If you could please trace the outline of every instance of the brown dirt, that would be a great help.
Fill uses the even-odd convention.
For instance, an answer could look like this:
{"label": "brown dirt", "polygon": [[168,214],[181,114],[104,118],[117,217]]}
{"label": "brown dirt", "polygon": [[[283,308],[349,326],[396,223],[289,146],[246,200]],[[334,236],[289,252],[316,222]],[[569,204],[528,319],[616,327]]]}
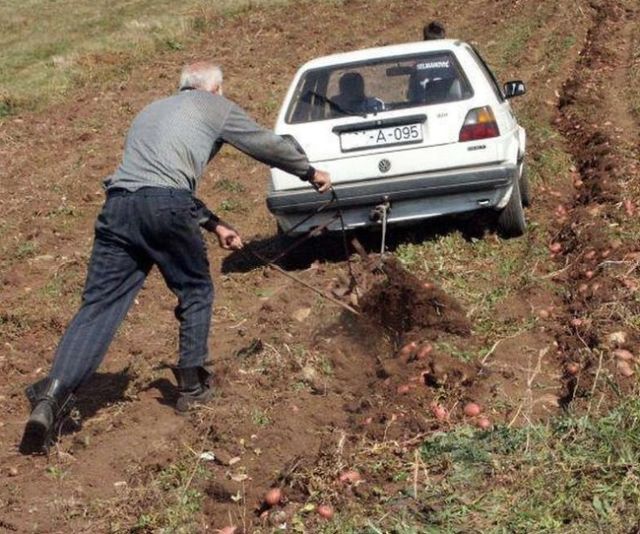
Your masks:
{"label": "brown dirt", "polygon": [[399,261],[392,257],[387,257],[381,267],[384,273],[382,279],[373,285],[360,301],[361,310],[378,325],[390,331],[398,338],[426,337],[428,330],[436,332],[441,331],[459,335],[470,335],[470,324],[461,305],[432,283],[422,281],[402,267]]}
{"label": "brown dirt", "polygon": [[[465,401],[478,401],[495,424],[522,424],[586,405],[605,370],[623,393],[632,389],[632,380],[619,376],[605,338],[621,328],[621,304],[639,314],[637,298],[639,251],[637,239],[613,237],[606,229],[625,225],[625,199],[638,203],[638,125],[629,119],[626,104],[599,73],[605,72],[620,85],[625,73],[628,36],[638,9],[624,9],[611,0],[563,3],[575,16],[577,41],[556,73],[541,77],[546,59],[537,53],[543,40],[539,33],[531,37],[532,54],[524,54],[503,74],[529,76],[530,103],[562,133],[575,160],[575,172],[538,185],[530,218],[535,222],[557,219],[547,240],[562,244],[562,252],[542,261],[551,289],[514,288],[496,319],[506,325],[528,318],[534,326],[499,340],[476,361],[461,361],[454,348],[483,347],[484,340],[469,317],[471,312],[431,280],[423,280],[387,260],[384,276],[367,275],[359,304],[366,318],[353,317],[266,268],[231,269],[217,279],[218,298],[211,342],[218,396],[212,405],[186,418],[174,414],[172,376],[161,364],[173,362],[177,341],[172,298],[155,271],[148,280],[100,371],[80,396],[81,428],[68,429],[49,458],[21,458],[16,448],[28,409],[23,388],[46,373],[56,343],[78,302],[91,243],[92,222],[103,200],[99,182],[117,164],[125,131],[134,114],[149,101],[171,91],[181,63],[213,52],[226,68],[228,94],[264,123],[270,123],[295,68],[306,59],[335,51],[404,41],[418,35],[423,19],[442,18],[451,31],[490,49],[505,29],[540,12],[533,2],[440,2],[436,11],[415,0],[386,3],[355,0],[338,4],[305,2],[293,8],[256,9],[231,18],[218,18],[195,50],[166,52],[114,83],[86,86],[46,113],[18,116],[0,127],[2,260],[0,274],[4,305],[0,315],[0,395],[5,413],[0,424],[0,528],[11,532],[130,531],[140,515],[163,504],[163,492],[152,487],[159,474],[180,461],[192,467],[199,452],[214,451],[216,461],[200,463],[209,476],[198,488],[206,497],[191,531],[202,532],[234,522],[249,532],[270,530],[280,511],[288,515],[319,496],[338,507],[347,507],[349,501],[374,502],[377,492],[396,496],[400,488],[390,469],[363,469],[364,484],[344,484],[338,476],[384,449],[399,457],[412,452],[429,433],[472,421],[461,412]],[[265,169],[226,149],[208,170],[199,194],[216,208],[226,199],[240,202],[228,216],[245,236],[270,248],[276,228],[263,205]],[[346,263],[335,259],[303,262],[308,267],[295,273],[306,281],[329,291],[345,279]],[[271,486],[285,487],[286,503],[269,512],[262,504],[263,493]],[[622,347],[640,354],[640,333],[629,329]],[[241,185],[241,193],[225,190],[222,177]],[[210,255],[217,274],[224,259],[217,250]],[[448,411],[446,420],[434,417],[434,403]],[[565,365],[579,362],[579,375],[569,375]],[[319,519],[307,518],[307,530],[313,533]],[[561,92],[556,111],[545,104]],[[380,15],[374,26],[367,13],[374,9]],[[542,319],[535,315],[543,306],[551,311]],[[602,393],[607,404],[617,400],[609,393]],[[540,152],[533,138],[532,157]],[[420,11],[420,21],[406,15]],[[401,352],[412,341],[416,348]]]}
{"label": "brown dirt", "polygon": [[[627,74],[631,30],[638,10],[611,2],[592,3],[595,10],[594,22],[572,77],[565,84],[559,101],[557,122],[567,138],[577,166],[577,190],[569,204],[567,222],[559,229],[558,238],[563,244],[562,256],[568,267],[561,279],[567,287],[565,305],[570,315],[570,323],[557,329],[556,337],[567,363],[578,363],[580,368],[578,377],[566,375],[564,400],[587,399],[604,369],[618,377],[617,363],[610,353],[615,347],[604,338],[621,327],[620,317],[614,307],[623,306],[637,314],[639,309],[636,297],[637,285],[631,276],[637,271],[638,239],[626,241],[613,235],[610,229],[624,224],[625,217],[632,216],[624,201],[637,204],[638,182],[638,127],[633,122],[627,103],[610,90],[612,84],[621,88]],[[634,383],[622,379],[617,394],[610,392],[601,396],[613,404],[621,393],[631,391]],[[620,348],[629,348],[637,352],[638,333],[633,328]]]}

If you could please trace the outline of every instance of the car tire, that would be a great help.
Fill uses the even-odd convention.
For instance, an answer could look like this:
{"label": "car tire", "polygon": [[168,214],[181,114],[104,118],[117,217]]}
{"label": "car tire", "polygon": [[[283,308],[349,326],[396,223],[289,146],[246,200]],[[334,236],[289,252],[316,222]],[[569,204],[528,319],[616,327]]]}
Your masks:
{"label": "car tire", "polygon": [[497,225],[499,234],[505,238],[510,238],[522,236],[526,230],[526,222],[524,213],[523,202],[519,185],[520,179],[514,180],[514,182],[512,194],[507,204],[498,215]]}
{"label": "car tire", "polygon": [[531,196],[530,183],[528,177],[528,170],[526,164],[522,161],[521,166],[519,184],[520,190],[520,194],[522,201],[523,206],[527,208],[531,206]]}

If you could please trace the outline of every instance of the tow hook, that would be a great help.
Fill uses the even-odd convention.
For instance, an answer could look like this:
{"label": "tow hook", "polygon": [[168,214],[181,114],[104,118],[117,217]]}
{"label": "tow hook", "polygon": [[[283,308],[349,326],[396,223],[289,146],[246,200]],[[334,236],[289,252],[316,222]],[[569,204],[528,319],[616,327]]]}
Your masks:
{"label": "tow hook", "polygon": [[379,266],[381,269],[386,247],[386,234],[388,217],[391,207],[388,197],[385,196],[382,203],[374,207],[371,211],[369,215],[371,221],[380,223],[382,227],[381,237],[380,260]]}
{"label": "tow hook", "polygon": [[385,196],[382,203],[372,208],[369,214],[369,219],[373,222],[381,222],[386,219],[391,208],[390,203],[387,196]]}

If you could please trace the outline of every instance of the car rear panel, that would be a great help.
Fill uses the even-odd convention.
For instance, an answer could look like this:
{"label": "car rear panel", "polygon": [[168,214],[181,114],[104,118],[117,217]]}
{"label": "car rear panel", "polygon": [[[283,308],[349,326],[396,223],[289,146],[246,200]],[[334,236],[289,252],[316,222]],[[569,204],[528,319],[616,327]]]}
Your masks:
{"label": "car rear panel", "polygon": [[[422,219],[437,216],[499,206],[509,192],[517,166],[510,164],[493,165],[470,167],[454,171],[415,174],[408,176],[376,179],[338,184],[334,187],[336,195],[329,193],[321,195],[310,189],[285,190],[270,193],[267,198],[268,207],[278,218],[281,228],[286,231],[300,223],[295,230],[299,233],[319,225],[323,225],[336,216],[335,208],[341,206],[346,228],[354,228],[374,224],[369,216],[372,208],[386,201],[390,207],[389,223]],[[326,227],[330,230],[340,230],[340,223],[336,219]],[[310,219],[307,214],[318,213]]]}
{"label": "car rear panel", "polygon": [[[464,115],[460,111],[461,105],[442,104],[438,105],[411,108],[402,112],[398,110],[369,115],[365,118],[360,116],[351,117],[300,124],[289,124],[277,129],[276,133],[293,135],[305,150],[311,160],[320,161],[335,157],[345,158],[352,156],[352,151],[341,151],[340,134],[336,131],[346,127],[355,130],[360,124],[365,129],[376,129],[372,123],[377,121],[384,122],[409,116],[416,117],[415,123],[421,123],[423,138],[422,146],[429,146],[458,142],[459,129],[464,119]],[[328,139],[328,143],[318,144],[317,139]],[[384,146],[373,150],[385,150]],[[385,149],[393,149],[392,146]]]}
{"label": "car rear panel", "polygon": [[[461,168],[492,163],[501,161],[498,144],[495,139],[485,139],[478,142],[460,143],[454,142],[427,145],[423,144],[398,146],[370,149],[354,152],[342,153],[337,157],[326,159],[309,154],[309,158],[314,166],[330,173],[335,184],[378,178],[386,178],[413,174],[418,171],[425,172]],[[288,190],[306,187],[297,177],[277,169],[272,169],[272,181],[274,190]],[[337,134],[331,134],[332,141],[339,152],[339,140]],[[438,129],[432,124],[430,129]]]}

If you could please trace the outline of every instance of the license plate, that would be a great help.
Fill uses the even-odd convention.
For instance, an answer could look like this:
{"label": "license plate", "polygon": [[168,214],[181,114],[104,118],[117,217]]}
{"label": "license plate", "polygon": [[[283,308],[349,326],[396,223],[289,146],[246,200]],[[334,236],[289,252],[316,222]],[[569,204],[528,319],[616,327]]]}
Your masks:
{"label": "license plate", "polygon": [[350,132],[343,132],[340,137],[342,150],[346,151],[373,148],[383,146],[417,143],[423,141],[423,131],[421,123],[379,128],[361,130]]}

